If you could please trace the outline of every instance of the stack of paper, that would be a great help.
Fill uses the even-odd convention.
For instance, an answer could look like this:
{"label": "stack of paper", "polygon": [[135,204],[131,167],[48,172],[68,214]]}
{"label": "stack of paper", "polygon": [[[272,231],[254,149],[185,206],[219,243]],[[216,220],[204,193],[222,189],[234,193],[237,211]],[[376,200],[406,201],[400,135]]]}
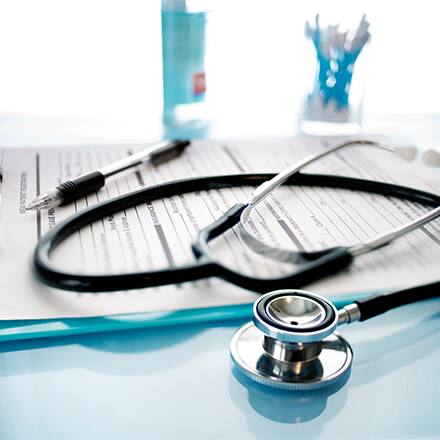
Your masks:
{"label": "stack of paper", "polygon": [[[94,294],[59,291],[41,284],[35,277],[32,268],[32,253],[39,237],[61,220],[89,205],[156,183],[185,177],[250,172],[277,172],[313,151],[325,147],[325,140],[303,139],[217,142],[213,141],[196,141],[177,159],[155,168],[148,165],[114,178],[100,191],[65,207],[39,212],[26,212],[24,206],[39,193],[63,181],[115,160],[145,146],[129,146],[81,148],[3,149],[0,156],[1,166],[4,171],[0,212],[0,320],[104,316],[137,312],[159,312],[249,303],[256,299],[256,294],[214,279],[181,285],[122,292]],[[121,272],[178,265],[193,260],[190,245],[198,230],[220,216],[232,204],[245,200],[251,188],[237,188],[220,191],[205,191],[142,204],[92,224],[75,234],[55,251],[53,258],[61,267],[76,271],[103,272]],[[424,207],[380,196],[339,191],[325,188],[298,188],[298,216],[295,220],[302,231],[296,237],[305,248],[311,243],[334,244],[353,243],[402,224],[423,211]],[[440,223],[436,221],[389,247],[358,258],[349,270],[306,287],[333,298],[437,280],[440,257]],[[307,171],[324,173],[349,175],[397,183],[432,191],[440,188],[440,172],[417,164],[405,163],[389,153],[366,147],[356,147],[330,156]],[[214,246],[220,257],[240,270],[265,276],[277,273],[277,263],[264,264],[242,244],[237,234],[231,231]],[[274,227],[266,205],[260,209],[268,233],[283,234],[282,229]],[[328,237],[317,237],[313,224],[323,224]],[[287,237],[279,236],[280,243]]]}

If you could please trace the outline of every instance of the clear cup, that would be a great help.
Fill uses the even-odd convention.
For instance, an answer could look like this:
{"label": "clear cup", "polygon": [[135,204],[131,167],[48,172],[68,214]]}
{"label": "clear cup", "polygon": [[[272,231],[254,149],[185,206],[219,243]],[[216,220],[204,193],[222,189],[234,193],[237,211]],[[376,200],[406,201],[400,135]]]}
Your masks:
{"label": "clear cup", "polygon": [[318,15],[313,25],[306,25],[306,34],[309,47],[309,59],[305,61],[315,65],[315,71],[303,100],[299,118],[299,129],[302,133],[317,135],[338,135],[357,134],[361,129],[363,113],[363,102],[365,87],[367,48],[369,39],[368,26],[365,15],[356,27],[343,29],[337,24],[323,24]]}

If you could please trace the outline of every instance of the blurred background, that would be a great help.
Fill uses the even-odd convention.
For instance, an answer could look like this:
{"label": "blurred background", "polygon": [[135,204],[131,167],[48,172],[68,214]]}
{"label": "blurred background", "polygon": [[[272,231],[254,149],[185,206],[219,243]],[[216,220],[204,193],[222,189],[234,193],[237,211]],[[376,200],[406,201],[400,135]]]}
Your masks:
{"label": "blurred background", "polygon": [[[163,101],[162,76],[161,0],[1,0],[0,9],[0,145],[51,144],[60,142],[133,141],[160,138],[166,133],[162,120]],[[210,3],[206,32],[206,83],[211,122],[208,135],[216,137],[287,136],[295,133],[299,106],[313,74],[308,44],[304,36],[304,23],[318,12],[340,18],[355,17],[358,21],[365,12],[371,24],[372,39],[368,49],[367,77],[364,104],[366,125],[372,120],[379,130],[383,115],[434,115],[440,113],[439,65],[437,59],[440,30],[438,23],[438,2],[425,0],[414,2],[382,1],[376,0],[358,1],[224,0]]]}

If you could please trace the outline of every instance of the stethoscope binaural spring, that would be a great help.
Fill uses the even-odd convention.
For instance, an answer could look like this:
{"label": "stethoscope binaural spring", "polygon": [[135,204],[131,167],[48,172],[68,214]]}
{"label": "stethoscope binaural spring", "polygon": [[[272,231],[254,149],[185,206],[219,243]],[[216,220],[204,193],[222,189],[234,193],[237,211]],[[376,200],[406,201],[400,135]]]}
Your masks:
{"label": "stethoscope binaural spring", "polygon": [[338,383],[349,375],[352,363],[353,353],[350,344],[335,331],[339,325],[366,320],[395,308],[415,302],[440,296],[440,281],[429,284],[401,290],[390,294],[377,296],[352,303],[338,311],[328,299],[309,292],[298,290],[280,290],[268,293],[262,296],[255,302],[253,310],[253,321],[244,325],[236,331],[230,344],[230,353],[232,361],[240,371],[252,380],[267,386],[289,390],[304,390],[321,388]]}

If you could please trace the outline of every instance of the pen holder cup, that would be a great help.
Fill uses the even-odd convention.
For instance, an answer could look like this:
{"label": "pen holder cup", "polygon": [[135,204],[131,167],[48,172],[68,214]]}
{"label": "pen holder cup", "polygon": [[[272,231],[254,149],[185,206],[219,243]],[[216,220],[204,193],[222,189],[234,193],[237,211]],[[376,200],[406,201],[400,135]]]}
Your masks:
{"label": "pen holder cup", "polygon": [[[354,47],[356,32],[338,32],[338,26],[330,26],[326,29],[320,29],[317,21],[317,29],[310,29],[306,23],[306,34],[309,46],[307,62],[309,66],[315,65],[314,73],[310,75],[310,83],[302,102],[299,119],[299,130],[304,133],[318,135],[334,135],[355,134],[359,132],[362,124],[366,71],[366,60],[368,53],[367,45],[369,38],[369,33],[359,47]],[[351,36],[351,41],[344,43],[343,39],[347,41]],[[321,36],[315,36],[318,31]],[[365,22],[363,17],[361,24]]]}

